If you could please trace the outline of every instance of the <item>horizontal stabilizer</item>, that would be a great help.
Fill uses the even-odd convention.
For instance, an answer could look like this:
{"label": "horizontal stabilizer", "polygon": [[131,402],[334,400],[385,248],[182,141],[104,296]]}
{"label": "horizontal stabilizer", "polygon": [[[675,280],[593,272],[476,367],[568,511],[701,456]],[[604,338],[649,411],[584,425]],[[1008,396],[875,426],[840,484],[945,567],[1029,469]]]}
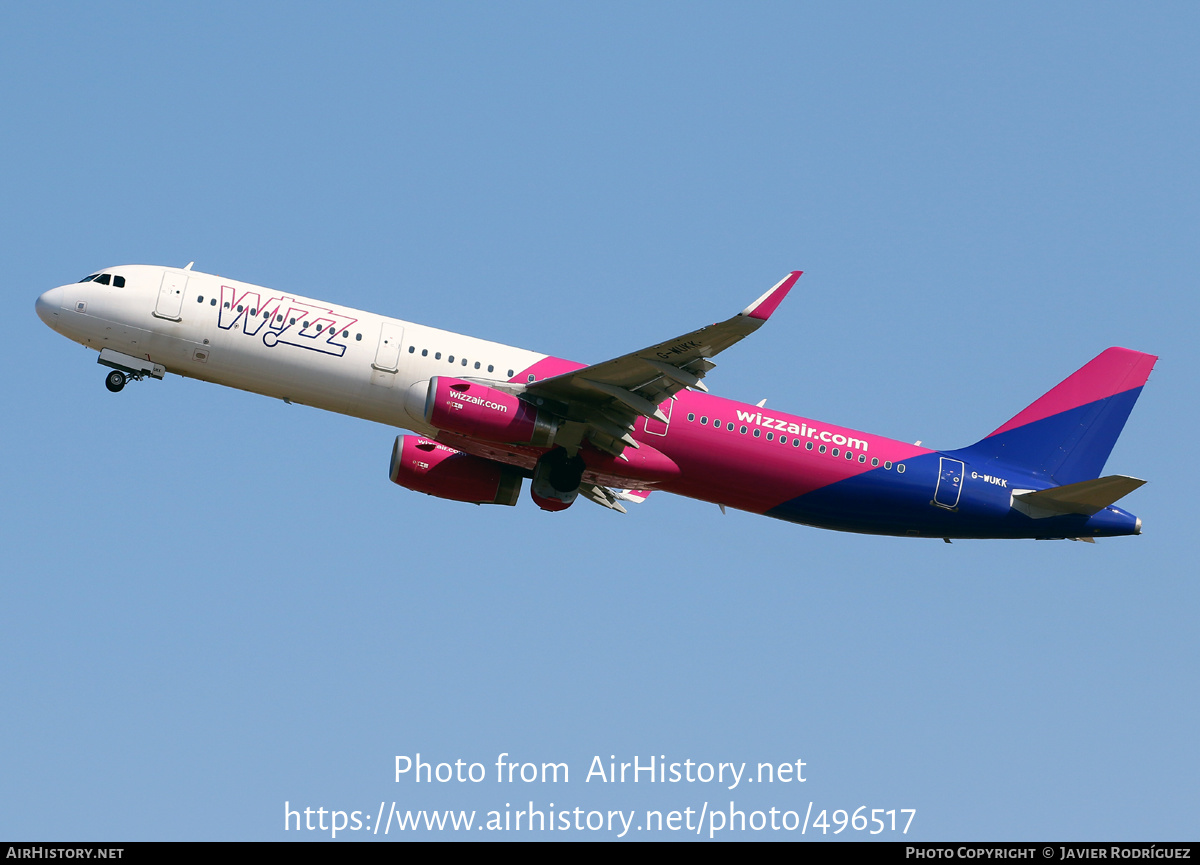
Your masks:
{"label": "horizontal stabilizer", "polygon": [[613,491],[618,499],[638,503],[643,503],[650,494],[651,490],[645,490],[617,489]]}
{"label": "horizontal stabilizer", "polygon": [[642,503],[649,495],[651,491],[641,490],[614,489],[598,484],[583,483],[580,487],[580,493],[590,500],[607,508],[623,513],[627,512],[621,502]]}
{"label": "horizontal stabilizer", "polygon": [[1079,514],[1090,516],[1107,507],[1144,484],[1143,480],[1126,476],[1114,475],[1038,491],[1014,491],[1011,506],[1035,519],[1068,514]]}

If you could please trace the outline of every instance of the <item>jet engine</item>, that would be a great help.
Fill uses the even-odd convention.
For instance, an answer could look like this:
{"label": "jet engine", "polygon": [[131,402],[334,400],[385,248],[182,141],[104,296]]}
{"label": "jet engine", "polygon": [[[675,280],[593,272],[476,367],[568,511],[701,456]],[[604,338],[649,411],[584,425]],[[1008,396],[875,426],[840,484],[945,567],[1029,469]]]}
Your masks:
{"label": "jet engine", "polygon": [[570,506],[577,497],[583,472],[586,467],[584,459],[580,455],[569,456],[564,448],[556,447],[541,456],[535,466],[530,490],[532,498],[541,509],[548,511],[560,511]]}
{"label": "jet engine", "polygon": [[479,504],[515,505],[520,495],[523,475],[517,468],[467,454],[422,437],[411,435],[398,435],[394,444],[389,476],[394,483],[413,490],[442,498]]}
{"label": "jet engine", "polygon": [[558,418],[540,411],[514,395],[480,384],[445,376],[435,376],[429,380],[417,382],[411,386],[405,397],[405,409],[411,415],[436,428],[487,441],[548,447],[552,445],[558,426]]}

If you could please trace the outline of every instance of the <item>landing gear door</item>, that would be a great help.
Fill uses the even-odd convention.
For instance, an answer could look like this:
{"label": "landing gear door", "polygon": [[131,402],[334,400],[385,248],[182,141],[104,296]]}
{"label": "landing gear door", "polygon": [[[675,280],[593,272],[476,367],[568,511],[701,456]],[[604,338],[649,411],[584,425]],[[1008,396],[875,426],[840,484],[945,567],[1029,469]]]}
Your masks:
{"label": "landing gear door", "polygon": [[964,469],[964,462],[955,459],[940,457],[939,476],[933,502],[937,506],[949,509],[956,509],[960,500]]}
{"label": "landing gear door", "polygon": [[180,321],[183,298],[188,276],[183,273],[167,271],[163,276],[155,310],[153,314],[157,317],[174,321]]}

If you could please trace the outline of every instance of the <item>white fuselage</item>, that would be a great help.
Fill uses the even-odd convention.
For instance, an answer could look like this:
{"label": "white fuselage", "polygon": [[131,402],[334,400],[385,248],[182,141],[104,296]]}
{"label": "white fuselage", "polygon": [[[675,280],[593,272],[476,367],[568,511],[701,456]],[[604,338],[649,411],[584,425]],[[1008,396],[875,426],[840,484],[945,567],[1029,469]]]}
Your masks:
{"label": "white fuselage", "polygon": [[429,434],[437,432],[404,410],[408,386],[440,374],[504,382],[546,356],[534,352],[190,270],[136,265],[108,268],[102,273],[124,278],[124,287],[87,282],[64,285],[43,294],[37,304],[39,317],[64,336],[98,350],[108,348],[160,364],[173,373]]}

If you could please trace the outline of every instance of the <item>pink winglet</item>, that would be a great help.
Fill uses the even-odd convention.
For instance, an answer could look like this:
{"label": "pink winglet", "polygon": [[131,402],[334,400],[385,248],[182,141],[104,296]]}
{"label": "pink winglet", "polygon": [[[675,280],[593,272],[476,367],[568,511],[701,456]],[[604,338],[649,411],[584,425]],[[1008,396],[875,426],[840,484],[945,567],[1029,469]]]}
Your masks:
{"label": "pink winglet", "polygon": [[989,435],[995,435],[1144,385],[1158,357],[1117,346],[1106,350]]}
{"label": "pink winglet", "polygon": [[767,320],[783,300],[801,275],[803,271],[793,271],[744,310],[741,315],[763,321]]}

